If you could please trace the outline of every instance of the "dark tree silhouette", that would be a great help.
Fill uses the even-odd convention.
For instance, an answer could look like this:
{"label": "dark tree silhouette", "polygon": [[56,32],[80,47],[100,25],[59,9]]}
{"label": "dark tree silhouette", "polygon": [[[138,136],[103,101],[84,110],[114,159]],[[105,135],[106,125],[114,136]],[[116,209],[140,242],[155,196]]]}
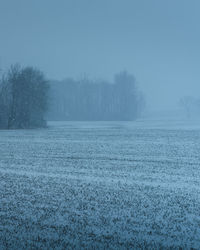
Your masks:
{"label": "dark tree silhouette", "polygon": [[48,90],[49,86],[42,72],[38,70],[31,67],[21,68],[17,65],[11,67],[7,74],[4,75],[1,80],[0,95],[0,126],[7,129],[14,128],[23,128],[42,127],[46,125],[44,117],[48,105]]}

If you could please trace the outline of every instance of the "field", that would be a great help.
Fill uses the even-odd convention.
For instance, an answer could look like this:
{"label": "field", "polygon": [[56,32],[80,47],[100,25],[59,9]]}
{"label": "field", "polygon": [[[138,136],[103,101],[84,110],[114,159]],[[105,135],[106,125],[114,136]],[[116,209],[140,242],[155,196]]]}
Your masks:
{"label": "field", "polygon": [[99,249],[120,249],[143,248],[155,249],[162,248],[195,248],[200,249],[200,123],[167,121],[139,121],[131,122],[50,122],[48,129],[0,131],[0,249]]}

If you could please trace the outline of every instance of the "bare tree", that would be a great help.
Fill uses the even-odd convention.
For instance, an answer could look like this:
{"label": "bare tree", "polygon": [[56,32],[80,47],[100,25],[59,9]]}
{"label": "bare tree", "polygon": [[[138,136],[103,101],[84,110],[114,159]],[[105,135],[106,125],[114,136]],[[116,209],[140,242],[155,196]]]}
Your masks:
{"label": "bare tree", "polygon": [[181,107],[182,107],[185,113],[187,118],[190,119],[195,112],[196,114],[195,110],[196,111],[195,109],[197,108],[198,102],[194,97],[188,96],[184,96],[186,97],[181,98],[179,102]]}

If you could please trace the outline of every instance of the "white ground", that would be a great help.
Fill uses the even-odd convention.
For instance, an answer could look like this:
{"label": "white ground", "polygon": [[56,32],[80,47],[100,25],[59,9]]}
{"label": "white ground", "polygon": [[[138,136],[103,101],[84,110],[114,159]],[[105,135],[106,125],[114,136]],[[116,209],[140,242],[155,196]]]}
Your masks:
{"label": "white ground", "polygon": [[136,122],[81,122],[49,123],[49,129],[0,131],[0,249],[55,249],[75,248],[80,249],[115,249],[146,248],[155,249],[161,247],[200,248],[200,122],[193,125],[189,122],[149,121],[140,121]]}

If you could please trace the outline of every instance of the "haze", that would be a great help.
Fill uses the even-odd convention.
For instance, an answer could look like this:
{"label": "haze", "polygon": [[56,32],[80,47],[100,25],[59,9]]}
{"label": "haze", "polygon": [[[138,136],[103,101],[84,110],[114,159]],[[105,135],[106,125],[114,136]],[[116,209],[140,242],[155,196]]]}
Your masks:
{"label": "haze", "polygon": [[0,0],[0,68],[4,70],[8,68],[10,64],[18,62],[24,65],[33,65],[43,70],[49,79],[62,79],[68,77],[78,78],[84,75],[97,79],[102,78],[111,80],[114,74],[124,69],[135,75],[138,83],[145,94],[148,108],[152,110],[170,110],[176,108],[179,99],[185,95],[200,96],[200,76],[199,72],[200,58],[200,52],[199,48],[200,40],[199,26],[200,20],[200,2],[196,0],[113,0],[58,0],[31,0]]}

